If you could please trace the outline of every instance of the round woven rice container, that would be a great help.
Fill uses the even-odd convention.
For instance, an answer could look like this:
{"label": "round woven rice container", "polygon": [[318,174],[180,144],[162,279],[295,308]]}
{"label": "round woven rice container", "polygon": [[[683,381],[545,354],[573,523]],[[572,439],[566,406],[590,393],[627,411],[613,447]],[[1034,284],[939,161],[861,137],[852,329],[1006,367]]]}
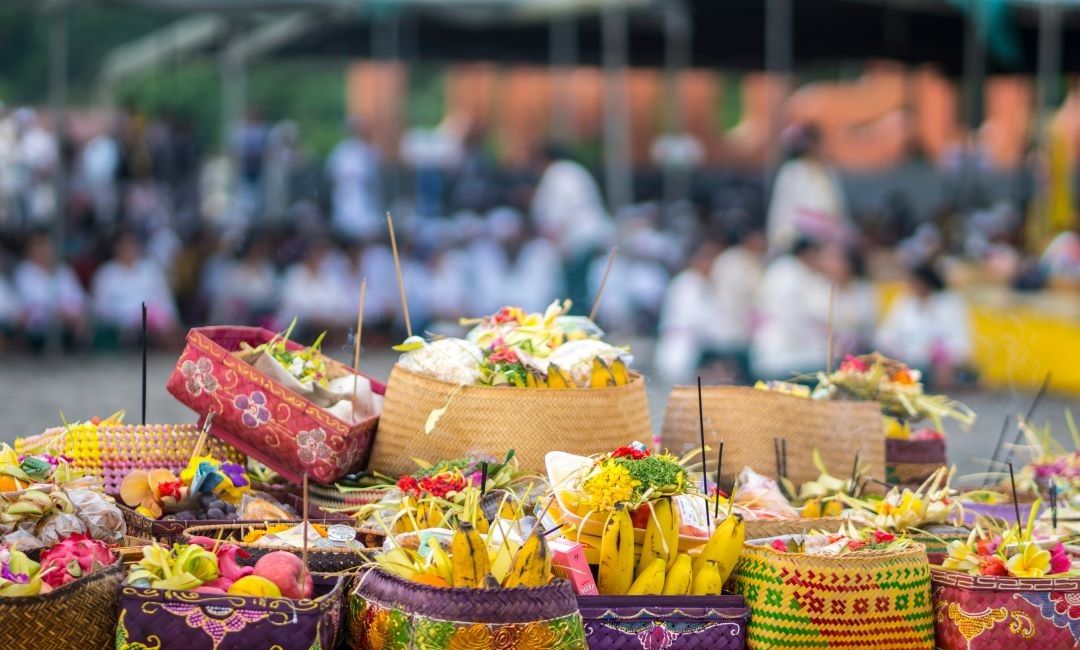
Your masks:
{"label": "round woven rice container", "polygon": [[[414,373],[396,365],[389,378],[370,465],[372,469],[390,475],[408,474],[415,470],[414,456],[431,462],[463,457],[473,453],[500,454],[514,448],[522,471],[544,474],[544,454],[553,449],[575,454],[588,455],[608,451],[636,440],[648,443],[652,437],[644,379],[639,374],[632,374],[630,384],[618,387],[587,389],[516,388],[480,386],[459,386]],[[446,409],[430,433],[424,432],[432,411]]]}
{"label": "round woven rice container", "polygon": [[582,620],[574,594],[567,580],[556,580],[546,586],[534,588],[487,589],[439,588],[405,580],[375,567],[361,571],[347,598],[348,612],[346,616],[348,647],[352,650],[392,650],[418,648],[433,650],[504,648],[566,650],[587,650]]}
{"label": "round woven rice container", "polygon": [[774,539],[788,541],[793,535],[747,542],[732,577],[732,587],[745,598],[752,612],[747,635],[749,649],[796,648],[811,650],[835,648],[879,648],[893,650],[932,650],[934,646],[934,621],[930,590],[930,568],[924,548],[918,543],[899,551],[866,552],[836,556],[827,556],[780,552],[769,546]]}
{"label": "round woven rice container", "polygon": [[114,647],[114,632],[118,613],[117,593],[125,574],[123,562],[118,561],[111,565],[45,594],[34,596],[0,598],[0,647],[12,650],[26,648],[73,648],[98,649]]}

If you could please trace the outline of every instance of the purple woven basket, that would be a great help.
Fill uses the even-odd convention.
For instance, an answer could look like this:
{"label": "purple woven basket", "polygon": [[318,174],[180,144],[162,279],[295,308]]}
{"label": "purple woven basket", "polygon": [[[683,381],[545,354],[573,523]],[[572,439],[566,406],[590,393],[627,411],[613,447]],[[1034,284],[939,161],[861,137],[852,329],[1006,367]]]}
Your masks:
{"label": "purple woven basket", "polygon": [[331,649],[336,647],[341,621],[343,582],[341,577],[315,576],[315,597],[311,599],[266,598],[201,594],[187,591],[167,591],[126,586],[121,588],[119,621],[116,632],[116,649],[153,648],[160,650],[309,650],[313,648]]}
{"label": "purple woven basket", "polygon": [[746,647],[745,638],[749,612],[741,595],[723,595],[719,596],[578,596],[578,602],[584,625],[587,643],[591,650],[619,648],[649,650],[661,648],[675,650],[740,650]]}
{"label": "purple woven basket", "polygon": [[[963,502],[964,522],[969,525],[973,525],[977,516],[982,515],[1004,520],[1011,524],[1016,524],[1016,509],[1011,502],[996,504],[989,504],[969,502]],[[1020,502],[1019,506],[1021,521],[1026,524],[1034,502]],[[1041,503],[1036,516],[1040,515],[1045,509],[1045,505]]]}
{"label": "purple woven basket", "polygon": [[584,634],[575,596],[567,580],[557,580],[546,586],[537,588],[487,589],[437,588],[402,579],[375,567],[361,570],[348,597],[347,634],[349,648],[353,650],[388,650],[402,648],[423,648],[430,650],[465,648],[472,650],[511,648],[549,648],[555,650],[586,650]]}

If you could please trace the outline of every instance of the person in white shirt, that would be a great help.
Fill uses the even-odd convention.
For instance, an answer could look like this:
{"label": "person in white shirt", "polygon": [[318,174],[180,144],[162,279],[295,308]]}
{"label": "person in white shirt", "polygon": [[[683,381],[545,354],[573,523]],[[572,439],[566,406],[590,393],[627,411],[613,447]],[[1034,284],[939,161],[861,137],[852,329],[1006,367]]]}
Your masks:
{"label": "person in white shirt", "polygon": [[767,222],[767,233],[770,250],[775,253],[791,250],[792,245],[801,237],[810,237],[822,241],[846,238],[852,232],[842,188],[838,178],[828,164],[822,150],[820,130],[814,124],[795,128],[791,138],[792,157],[780,169],[775,179]]}
{"label": "person in white shirt", "polygon": [[316,336],[322,331],[340,327],[355,326],[355,313],[351,314],[341,308],[345,298],[326,261],[331,249],[329,243],[322,239],[315,239],[308,242],[303,258],[286,268],[282,285],[278,313],[278,329],[285,329],[295,317],[298,324],[295,332],[298,340]]}
{"label": "person in white shirt", "polygon": [[13,275],[15,291],[21,304],[25,331],[32,347],[38,347],[44,343],[51,329],[58,325],[67,339],[78,341],[85,339],[89,333],[89,322],[87,312],[88,300],[86,292],[70,267],[57,261],[52,241],[47,233],[40,232],[31,235],[27,241],[23,259],[16,267]]}
{"label": "person in white shirt", "polygon": [[821,245],[813,240],[800,239],[795,245],[791,254],[782,256],[772,261],[765,270],[759,294],[758,307],[761,320],[751,339],[751,369],[758,379],[789,379],[815,372],[824,366],[827,354],[828,281],[820,272]]}
{"label": "person in white shirt", "polygon": [[348,124],[349,134],[332,151],[326,162],[326,171],[332,185],[332,224],[336,234],[351,241],[374,236],[385,228],[380,196],[380,155],[370,140],[370,135],[366,126],[359,118],[352,118]]}
{"label": "person in white shirt", "polygon": [[280,286],[278,273],[271,260],[272,246],[267,236],[251,235],[242,245],[235,260],[230,260],[222,273],[221,281],[210,308],[210,320],[215,323],[244,324],[264,326],[270,325],[270,317],[275,313]]}
{"label": "person in white shirt", "polygon": [[539,162],[543,171],[532,198],[531,209],[532,221],[537,230],[557,243],[568,260],[588,253],[595,247],[605,245],[614,233],[612,220],[605,207],[599,187],[585,167],[569,158],[557,147],[549,146],[540,153]]}
{"label": "person in white shirt", "polygon": [[877,299],[872,285],[861,277],[861,262],[855,251],[842,244],[834,242],[824,245],[819,259],[821,272],[834,289],[833,322],[833,344],[834,366],[848,354],[861,354],[869,351],[877,321]]}
{"label": "person in white shirt", "polygon": [[120,235],[114,245],[114,258],[97,269],[92,282],[92,311],[96,326],[107,336],[118,335],[121,341],[133,343],[139,339],[141,328],[141,306],[144,301],[147,307],[147,326],[150,337],[162,343],[172,343],[178,339],[179,316],[172,290],[164,273],[159,265],[143,256],[142,244],[135,234],[128,232]]}
{"label": "person in white shirt", "polygon": [[660,314],[659,337],[655,352],[655,365],[664,380],[671,383],[687,383],[692,379],[702,360],[703,353],[713,346],[710,322],[717,315],[713,292],[709,279],[710,269],[720,249],[714,242],[706,240],[695,251],[687,268],[677,274],[669,285]]}
{"label": "person in white shirt", "polygon": [[755,306],[764,270],[765,237],[761,230],[755,229],[742,233],[733,233],[731,237],[732,243],[717,256],[710,269],[709,278],[716,312],[712,318],[712,336],[718,347],[733,353],[746,355],[754,321]]}
{"label": "person in white shirt", "polygon": [[940,388],[947,388],[954,384],[958,373],[969,363],[972,351],[971,325],[967,306],[962,296],[946,289],[943,281],[932,265],[921,265],[910,272],[907,292],[897,298],[889,309],[876,334],[875,344],[880,352],[928,373],[927,379]]}

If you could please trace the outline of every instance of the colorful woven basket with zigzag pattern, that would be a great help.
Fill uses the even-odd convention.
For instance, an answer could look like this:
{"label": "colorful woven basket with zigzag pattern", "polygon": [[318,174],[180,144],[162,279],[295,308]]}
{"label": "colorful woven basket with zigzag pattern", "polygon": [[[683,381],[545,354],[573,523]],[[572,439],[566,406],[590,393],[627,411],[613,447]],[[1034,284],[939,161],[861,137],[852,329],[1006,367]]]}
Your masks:
{"label": "colorful woven basket with zigzag pattern", "polygon": [[744,549],[732,578],[733,589],[744,596],[752,614],[748,629],[748,646],[751,650],[853,648],[887,648],[891,650],[931,650],[934,646],[934,622],[930,591],[930,570],[924,547],[916,544],[902,551],[869,552],[839,556],[810,555],[778,552],[769,546],[772,539],[787,539],[791,536],[749,542]]}

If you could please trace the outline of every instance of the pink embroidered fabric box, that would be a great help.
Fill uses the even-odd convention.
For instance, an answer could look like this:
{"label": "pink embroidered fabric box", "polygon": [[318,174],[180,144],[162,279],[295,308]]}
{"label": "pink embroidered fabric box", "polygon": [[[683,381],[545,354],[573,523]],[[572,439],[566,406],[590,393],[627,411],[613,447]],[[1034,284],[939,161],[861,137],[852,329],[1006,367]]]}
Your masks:
{"label": "pink embroidered fabric box", "polygon": [[1080,578],[1024,578],[977,576],[931,567],[932,590],[935,612],[936,646],[942,650],[1042,650],[1080,647]]}
{"label": "pink embroidered fabric box", "polygon": [[[214,411],[211,433],[274,470],[290,481],[299,483],[306,472],[313,481],[329,484],[346,474],[364,469],[367,465],[378,422],[377,414],[355,424],[349,424],[278,383],[232,353],[240,349],[242,342],[256,347],[271,340],[275,333],[256,327],[221,326],[196,328],[189,331],[186,346],[167,383],[167,389],[180,401],[203,417]],[[384,395],[385,386],[371,378],[372,391]],[[328,357],[328,364],[353,371]],[[303,349],[301,345],[289,341],[290,348]]]}

